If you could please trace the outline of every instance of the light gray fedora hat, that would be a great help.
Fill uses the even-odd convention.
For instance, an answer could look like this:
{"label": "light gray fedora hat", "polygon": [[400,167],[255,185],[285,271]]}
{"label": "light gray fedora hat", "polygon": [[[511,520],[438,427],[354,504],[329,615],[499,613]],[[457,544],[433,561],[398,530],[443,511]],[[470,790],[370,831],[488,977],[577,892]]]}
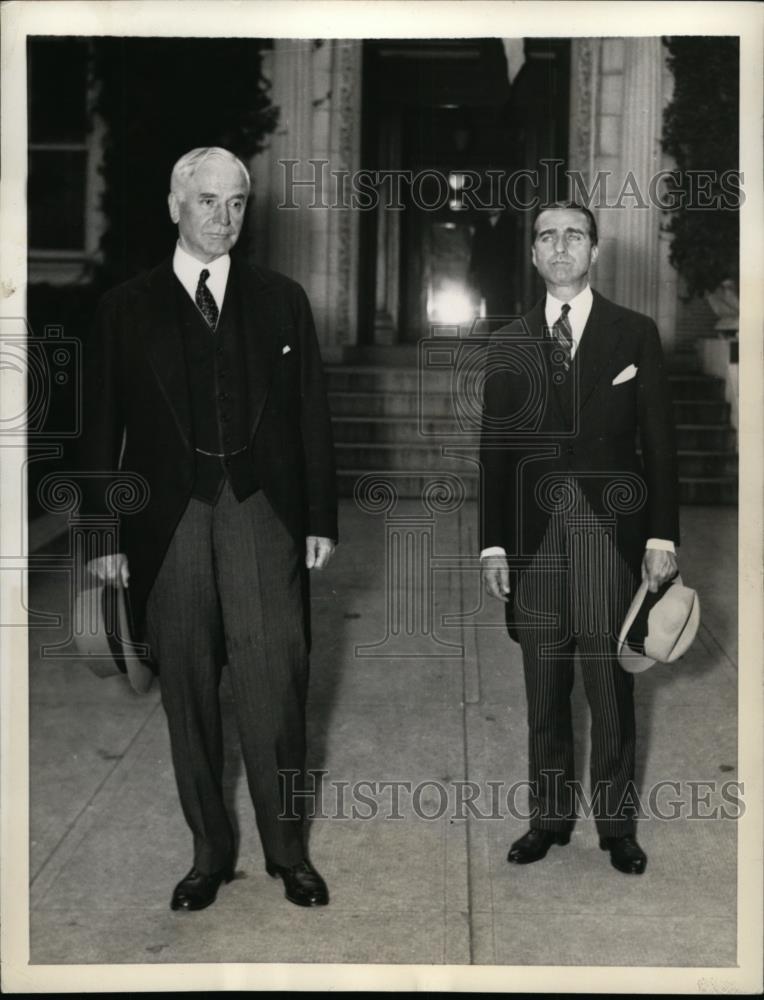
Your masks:
{"label": "light gray fedora hat", "polygon": [[672,580],[666,583],[655,593],[650,593],[646,580],[640,585],[625,618],[619,634],[617,653],[619,662],[623,669],[631,673],[643,672],[657,662],[672,663],[687,652],[696,636],[700,621],[700,606],[697,592],[683,585],[681,577],[678,573]]}

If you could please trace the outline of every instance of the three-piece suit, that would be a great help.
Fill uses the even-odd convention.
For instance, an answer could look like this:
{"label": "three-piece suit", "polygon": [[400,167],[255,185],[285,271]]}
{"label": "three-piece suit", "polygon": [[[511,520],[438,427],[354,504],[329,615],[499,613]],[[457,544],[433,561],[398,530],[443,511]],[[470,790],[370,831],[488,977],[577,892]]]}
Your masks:
{"label": "three-piece suit", "polygon": [[[337,539],[337,503],[331,425],[318,345],[308,300],[300,285],[284,276],[249,264],[233,256],[217,327],[212,330],[174,273],[172,259],[109,292],[101,301],[86,353],[82,466],[93,473],[137,473],[148,491],[148,503],[121,518],[119,548],[128,557],[130,601],[137,638],[145,640],[158,667],[163,702],[168,718],[174,767],[183,810],[194,837],[194,864],[201,872],[214,872],[231,866],[236,845],[222,798],[223,744],[218,688],[223,664],[228,664],[244,764],[265,856],[286,867],[304,858],[303,824],[288,792],[300,788],[305,761],[305,713],[310,635],[305,540],[308,535]],[[90,515],[104,506],[104,479],[95,476],[82,504]]]}
{"label": "three-piece suit", "polygon": [[633,677],[621,669],[614,655],[617,633],[637,586],[646,541],[652,537],[679,542],[677,465],[670,392],[658,331],[651,318],[619,306],[594,291],[591,311],[571,365],[567,371],[558,344],[546,326],[544,298],[523,318],[494,333],[487,351],[480,458],[482,471],[480,517],[481,550],[502,546],[508,557],[511,592],[506,606],[509,632],[522,646],[528,713],[531,828],[568,831],[575,817],[573,739],[570,705],[575,650],[580,656],[584,683],[592,717],[591,794],[600,837],[632,834],[635,743]]}

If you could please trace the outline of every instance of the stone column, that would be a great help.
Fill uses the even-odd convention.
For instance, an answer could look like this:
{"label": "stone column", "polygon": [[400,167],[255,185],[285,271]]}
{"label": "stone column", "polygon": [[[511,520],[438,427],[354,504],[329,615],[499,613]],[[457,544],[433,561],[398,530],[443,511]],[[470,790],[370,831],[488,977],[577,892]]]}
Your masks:
{"label": "stone column", "polygon": [[351,192],[350,176],[360,168],[362,70],[362,41],[353,39],[327,42],[331,52],[327,155],[333,169],[344,178],[342,185],[337,184],[337,204],[328,209],[325,227],[327,252],[323,258],[319,253],[316,264],[324,263],[326,295],[325,307],[326,322],[322,342],[326,349],[325,353],[340,358],[344,346],[357,344],[359,251],[359,237],[360,223],[359,210],[344,205]]}
{"label": "stone column", "polygon": [[[672,237],[667,230],[668,216],[661,212],[660,219],[658,273],[659,275],[657,313],[655,318],[659,328],[664,351],[671,352],[677,348],[677,332],[676,328],[677,316],[678,274],[670,262],[669,257]],[[673,76],[668,68],[665,50],[663,50],[661,61],[662,91],[662,110],[671,101],[673,94]],[[673,169],[677,166],[673,158],[663,152],[661,163],[662,169]]]}
{"label": "stone column", "polygon": [[632,38],[626,41],[625,50],[621,159],[620,197],[617,210],[619,251],[616,260],[614,282],[616,299],[621,304],[657,318],[661,261],[660,231],[661,213],[649,200],[650,180],[664,164],[660,143],[662,120],[663,96],[662,76],[663,60],[661,38]]}
{"label": "stone column", "polygon": [[344,346],[357,342],[358,212],[343,206],[343,192],[350,193],[349,174],[358,169],[360,160],[361,40],[326,40],[278,39],[264,61],[264,74],[270,79],[272,102],[280,108],[280,121],[265,150],[253,159],[251,166],[255,190],[251,224],[255,260],[301,282],[311,301],[322,351],[326,360],[339,360]]}
{"label": "stone column", "polygon": [[[376,295],[374,325],[374,344],[393,345],[397,343],[397,327],[398,323],[401,213],[397,210],[389,210],[383,203],[377,207],[376,269]],[[400,117],[391,113],[385,113],[381,119],[379,143],[380,159],[388,169],[399,169],[401,156]]]}
{"label": "stone column", "polygon": [[569,169],[581,172],[589,183],[594,172],[595,156],[598,72],[599,66],[600,38],[574,38],[571,42],[571,94],[570,119]]}
{"label": "stone column", "polygon": [[280,111],[279,123],[264,152],[255,157],[252,165],[256,191],[251,222],[254,230],[255,257],[260,261],[307,286],[310,278],[311,260],[307,206],[311,200],[311,191],[298,187],[286,201],[296,203],[300,208],[283,208],[287,172],[279,160],[297,160],[294,175],[301,178],[307,175],[307,161],[312,157],[312,97],[313,41],[301,39],[277,39],[265,62],[264,70],[271,82],[271,99]]}

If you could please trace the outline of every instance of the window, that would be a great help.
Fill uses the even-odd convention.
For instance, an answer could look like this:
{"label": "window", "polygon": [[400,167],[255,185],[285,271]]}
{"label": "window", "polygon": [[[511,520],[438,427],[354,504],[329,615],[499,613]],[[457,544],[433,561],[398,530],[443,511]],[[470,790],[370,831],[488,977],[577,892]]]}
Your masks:
{"label": "window", "polygon": [[28,40],[28,121],[29,129],[28,198],[28,247],[31,281],[71,282],[86,276],[88,261],[98,249],[97,163],[93,158],[98,155],[97,131],[90,119],[89,104],[92,94],[90,79],[91,48],[88,39],[66,37],[33,37]]}

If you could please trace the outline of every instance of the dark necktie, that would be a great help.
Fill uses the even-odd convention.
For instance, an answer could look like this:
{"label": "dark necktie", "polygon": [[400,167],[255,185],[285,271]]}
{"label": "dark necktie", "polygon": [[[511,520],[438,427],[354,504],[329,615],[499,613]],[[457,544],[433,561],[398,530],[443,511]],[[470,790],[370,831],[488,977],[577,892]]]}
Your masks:
{"label": "dark necktie", "polygon": [[551,328],[552,335],[563,353],[562,365],[565,371],[569,370],[571,364],[573,343],[572,330],[568,316],[571,307],[568,303],[564,303],[561,308],[561,312],[558,319]]}
{"label": "dark necktie", "polygon": [[199,280],[196,291],[195,300],[197,305],[211,329],[215,329],[218,320],[219,312],[216,302],[206,283],[210,273],[207,269],[203,269],[200,274]]}

